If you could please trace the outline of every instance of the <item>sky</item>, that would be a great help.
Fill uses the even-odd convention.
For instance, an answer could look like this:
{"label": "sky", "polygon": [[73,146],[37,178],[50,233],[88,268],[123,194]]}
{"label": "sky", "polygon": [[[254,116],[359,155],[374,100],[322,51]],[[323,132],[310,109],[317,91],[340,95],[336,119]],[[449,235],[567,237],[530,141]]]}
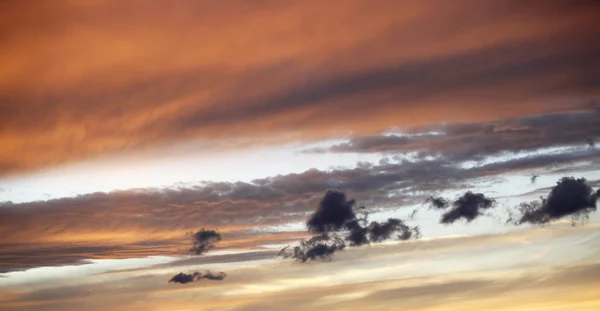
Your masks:
{"label": "sky", "polygon": [[[599,215],[594,211],[600,183],[600,3],[590,0],[459,0],[229,1],[87,0],[25,1],[0,0],[0,310],[307,310],[457,310],[474,309],[522,311],[600,309]],[[332,188],[366,207],[370,221],[383,223],[390,217],[419,228],[421,239],[391,240],[337,250],[330,259],[300,262],[276,256],[281,248],[316,234],[306,222],[319,212]],[[222,239],[207,254],[191,255],[188,233],[203,229],[217,230]],[[477,192],[492,200],[469,220],[460,199]],[[226,272],[223,279],[201,278],[186,284],[168,283],[175,274],[209,271]],[[524,202],[549,219],[523,217],[521,222],[507,222]],[[585,178],[587,202],[580,201],[582,185],[561,189],[562,177]],[[427,197],[444,197],[450,205],[439,210],[426,204]],[[459,220],[449,223],[440,221],[446,211],[460,213]],[[572,223],[573,205],[590,219]]]}

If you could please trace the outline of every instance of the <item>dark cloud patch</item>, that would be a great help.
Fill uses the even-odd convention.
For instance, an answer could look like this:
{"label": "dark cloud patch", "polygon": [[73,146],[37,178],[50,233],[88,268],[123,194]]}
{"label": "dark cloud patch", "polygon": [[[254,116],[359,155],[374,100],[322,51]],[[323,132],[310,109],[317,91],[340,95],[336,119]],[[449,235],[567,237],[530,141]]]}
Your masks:
{"label": "dark cloud patch", "polygon": [[407,240],[411,238],[411,237],[420,238],[420,232],[418,227],[412,227],[412,228],[405,224],[402,220],[394,218],[389,218],[383,222],[378,222],[374,221],[370,223],[368,228],[369,238],[369,242],[380,242],[388,240],[395,234],[397,240]]}
{"label": "dark cloud patch", "polygon": [[304,239],[300,241],[299,245],[292,248],[289,246],[282,248],[276,257],[281,257],[285,259],[290,258],[302,263],[309,261],[322,260],[328,261],[332,259],[333,254],[344,249],[346,245],[343,239],[338,235],[334,233],[323,233],[314,236],[309,239]]}
{"label": "dark cloud patch", "polygon": [[199,255],[203,254],[214,248],[217,242],[221,241],[221,234],[214,230],[208,230],[203,228],[196,232],[191,232],[187,234],[191,237],[192,242],[192,246],[189,250],[189,252]]}
{"label": "dark cloud patch", "polygon": [[317,233],[323,233],[331,231],[337,231],[348,228],[348,223],[356,219],[356,215],[354,211],[355,199],[347,200],[345,193],[335,190],[328,190],[320,201],[317,209],[307,221],[307,226],[310,232]]}
{"label": "dark cloud patch", "polygon": [[206,272],[202,272],[184,273],[182,272],[175,275],[167,282],[170,283],[176,283],[185,284],[205,279],[208,280],[224,280],[227,276],[225,272],[220,272],[204,271]]}
{"label": "dark cloud patch", "polygon": [[435,209],[445,209],[451,204],[445,198],[441,197],[437,197],[429,196],[426,200],[425,202],[429,204],[430,204],[431,207]]}
{"label": "dark cloud patch", "polygon": [[[471,222],[478,217],[484,214],[485,210],[493,208],[496,204],[495,200],[487,197],[481,193],[475,193],[468,191],[453,201],[452,200],[450,209],[443,213],[440,219],[440,224],[451,224],[461,219],[465,219],[467,223]],[[433,198],[427,202],[436,202],[431,204],[434,208],[441,209],[445,209],[449,206],[447,201],[442,198]],[[442,204],[436,204],[438,203],[444,203]]]}
{"label": "dark cloud patch", "polygon": [[302,263],[319,259],[324,260],[331,260],[333,254],[346,248],[346,246],[357,247],[367,244],[381,242],[392,239],[399,240],[407,240],[413,237],[420,238],[420,231],[418,227],[409,227],[401,219],[390,218],[383,222],[372,221],[368,223],[368,213],[364,206],[359,207],[359,211],[355,213],[354,208],[357,202],[353,199],[348,200],[344,192],[336,190],[328,190],[307,223],[308,231],[314,233],[319,233],[311,238],[301,240],[299,246],[292,247],[288,246],[281,249],[277,256],[285,259],[292,258]]}
{"label": "dark cloud patch", "polygon": [[573,224],[579,221],[586,221],[591,213],[597,210],[597,200],[600,199],[600,189],[594,191],[585,178],[563,177],[557,183],[550,191],[547,197],[542,197],[538,200],[521,203],[517,208],[516,212],[517,216],[511,215],[508,221],[518,225],[527,223],[532,224],[544,224],[569,216],[572,218]]}
{"label": "dark cloud patch", "polygon": [[[348,233],[345,239],[349,246],[356,247],[354,246],[359,246],[370,243],[369,238],[369,228],[355,220],[348,224]],[[365,220],[363,223],[367,221]]]}
{"label": "dark cloud patch", "polygon": [[539,174],[533,174],[530,178],[531,183],[534,184],[539,177]]}

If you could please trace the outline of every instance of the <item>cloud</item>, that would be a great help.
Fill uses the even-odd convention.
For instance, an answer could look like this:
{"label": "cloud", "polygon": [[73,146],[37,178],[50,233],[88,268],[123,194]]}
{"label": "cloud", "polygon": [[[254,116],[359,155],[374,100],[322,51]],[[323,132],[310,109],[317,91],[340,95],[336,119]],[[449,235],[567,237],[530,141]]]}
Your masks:
{"label": "cloud", "polygon": [[[496,203],[495,199],[486,197],[483,193],[474,193],[469,190],[450,203],[451,205],[450,209],[443,213],[440,219],[440,223],[445,224],[451,224],[461,219],[465,219],[467,223],[471,222],[478,217],[484,214],[485,210],[495,207]],[[439,209],[446,209],[449,205],[445,199],[441,198],[430,198],[427,199],[435,207]],[[444,203],[440,205],[436,205],[439,203]]]}
{"label": "cloud", "polygon": [[593,140],[588,137],[600,137],[600,113],[595,109],[585,107],[584,111],[526,116],[489,122],[469,123],[456,123],[434,124],[405,129],[405,133],[399,134],[388,134],[354,137],[345,142],[326,148],[307,150],[307,152],[362,153],[376,153],[391,154],[416,152],[426,155],[440,155],[452,161],[479,160],[491,156],[509,152],[513,153],[539,150],[541,148],[575,146],[583,146]]}
{"label": "cloud", "polygon": [[446,199],[441,197],[436,197],[430,196],[426,199],[426,203],[428,203],[435,209],[445,209],[451,204]]}
{"label": "cloud", "polygon": [[214,248],[217,242],[221,241],[221,234],[214,230],[208,230],[203,228],[195,233],[191,232],[189,234],[191,238],[193,245],[189,250],[189,252],[199,255],[203,254]]}
{"label": "cloud", "polygon": [[394,238],[398,240],[407,240],[413,237],[420,238],[420,231],[418,227],[409,227],[401,219],[389,218],[383,222],[372,221],[368,223],[368,213],[364,206],[359,207],[360,213],[353,211],[356,201],[352,199],[348,200],[345,193],[337,190],[327,190],[313,214],[309,218],[307,222],[308,231],[312,233],[318,233],[311,238],[301,240],[298,247],[285,246],[277,255],[284,259],[291,258],[302,263],[319,259],[330,261],[334,253],[343,250],[348,246],[357,247],[367,244],[381,242]]}
{"label": "cloud", "polygon": [[[407,160],[390,158],[375,164],[361,165],[354,168],[337,168],[326,171],[313,169],[300,173],[267,177],[248,182],[204,182],[197,185],[167,189],[138,189],[81,195],[76,197],[15,204],[3,204],[0,210],[0,257],[4,256],[2,270],[49,264],[77,263],[81,258],[117,258],[172,254],[181,246],[183,234],[200,226],[219,228],[221,234],[227,234],[227,240],[218,245],[224,248],[245,248],[267,243],[285,243],[303,236],[303,232],[295,232],[291,235],[270,235],[253,230],[257,227],[278,225],[291,222],[305,221],[322,198],[324,189],[341,189],[366,205],[379,208],[395,207],[422,203],[431,192],[468,188],[474,179],[485,177],[493,178],[502,173],[576,163],[580,161],[595,162],[600,154],[598,149],[583,148],[569,153],[541,153],[478,165],[465,167],[444,158]],[[31,254],[41,254],[32,258]]]}
{"label": "cloud", "polygon": [[[312,169],[301,173],[265,177],[248,182],[203,182],[190,186],[161,189],[136,189],[106,193],[94,193],[68,198],[14,204],[4,203],[0,209],[0,257],[4,258],[1,269],[6,270],[46,264],[63,264],[79,262],[81,258],[102,258],[172,254],[180,247],[184,234],[201,226],[219,228],[221,233],[227,235],[227,240],[219,244],[219,248],[245,248],[260,245],[261,239],[278,243],[286,243],[304,236],[304,232],[296,232],[292,235],[265,235],[254,228],[304,221],[321,199],[325,189],[340,189],[366,205],[382,209],[422,203],[429,194],[441,191],[469,188],[474,180],[484,177],[493,179],[504,173],[553,167],[555,171],[566,165],[579,162],[596,163],[600,156],[600,149],[588,148],[580,141],[578,146],[569,149],[539,150],[523,154],[500,152],[505,156],[480,159],[476,152],[458,157],[427,157],[416,155],[409,160],[399,154],[387,156],[378,163],[364,163],[353,168]],[[580,115],[519,118],[519,124],[561,124],[562,120],[579,120],[582,128],[595,127],[587,106]],[[449,133],[485,133],[485,124],[465,126],[447,125]],[[550,131],[555,135],[560,135],[559,131]],[[41,254],[34,258],[27,254]],[[595,169],[592,164],[585,169]]]}
{"label": "cloud", "polygon": [[540,200],[522,203],[517,209],[517,215],[512,215],[508,222],[512,222],[518,226],[525,223],[536,224],[543,224],[569,216],[571,216],[574,223],[579,220],[585,221],[589,218],[589,214],[597,210],[597,202],[600,198],[600,189],[594,191],[585,178],[562,177],[551,190],[546,198],[542,197]]}
{"label": "cloud", "polygon": [[376,222],[374,221],[369,224],[369,240],[372,242],[380,242],[385,241],[392,238],[392,234],[397,234],[396,239],[399,240],[407,240],[413,237],[414,232],[415,238],[419,239],[420,232],[418,227],[410,227],[405,224],[402,220],[393,218],[389,218],[383,222]]}
{"label": "cloud", "polygon": [[[18,173],[113,154],[169,145],[178,140],[244,138],[253,143],[262,142],[264,134],[299,133],[300,139],[321,139],[350,130],[369,134],[392,126],[411,126],[440,121],[488,120],[559,108],[561,99],[586,98],[597,95],[597,55],[600,50],[596,40],[598,6],[592,1],[582,1],[575,5],[540,2],[529,5],[511,1],[492,3],[470,0],[450,4],[426,3],[376,3],[365,7],[362,1],[351,1],[342,8],[332,3],[324,6],[297,0],[284,4],[267,1],[253,6],[237,0],[234,6],[186,0],[176,7],[157,2],[96,1],[85,6],[66,0],[33,8],[14,1],[1,1],[0,27],[12,30],[4,35],[0,49],[4,66],[0,72],[0,141],[0,174]],[[64,27],[79,30],[65,34]],[[331,123],[332,114],[340,117]]]}
{"label": "cloud", "polygon": [[304,263],[308,261],[323,260],[331,260],[333,254],[344,249],[346,246],[342,238],[340,238],[337,234],[329,233],[325,233],[313,236],[309,239],[304,239],[300,241],[299,245],[292,248],[289,246],[283,247],[277,255],[278,258],[280,256],[284,259],[291,258],[301,263]]}
{"label": "cloud", "polygon": [[337,231],[348,228],[348,223],[356,219],[356,215],[353,209],[355,204],[355,200],[347,200],[345,193],[335,190],[327,190],[324,196],[319,203],[318,207],[308,220],[307,222],[307,226],[310,231],[314,233],[325,233],[331,231]]}
{"label": "cloud", "polygon": [[199,272],[187,273],[182,272],[175,275],[167,282],[170,283],[177,283],[184,284],[194,282],[205,279],[208,280],[222,280],[226,278],[227,274],[224,272],[219,272],[217,273],[209,271],[205,271],[204,273]]}

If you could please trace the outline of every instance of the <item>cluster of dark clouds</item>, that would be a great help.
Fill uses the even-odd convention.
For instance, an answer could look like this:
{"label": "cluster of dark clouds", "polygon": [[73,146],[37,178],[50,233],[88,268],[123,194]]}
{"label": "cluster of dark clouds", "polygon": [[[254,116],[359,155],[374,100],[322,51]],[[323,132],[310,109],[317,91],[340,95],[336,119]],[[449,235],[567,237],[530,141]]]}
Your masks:
{"label": "cluster of dark clouds", "polygon": [[306,222],[307,230],[315,236],[301,240],[298,246],[292,247],[288,246],[282,249],[278,255],[284,258],[291,258],[302,263],[315,260],[331,260],[333,254],[348,247],[357,247],[367,244],[381,242],[392,239],[397,240],[406,240],[420,237],[420,231],[418,227],[410,227],[402,220],[395,218],[390,218],[382,222],[368,221],[368,213],[364,206],[356,207],[356,200],[347,198],[346,193],[336,190],[328,190],[319,203],[316,209]]}
{"label": "cluster of dark clouds", "polygon": [[217,280],[219,281],[225,279],[227,275],[225,272],[220,272],[216,273],[211,271],[207,271],[203,272],[199,272],[185,273],[182,272],[175,275],[167,282],[170,283],[177,283],[184,284],[194,282],[205,279],[208,280]]}
{"label": "cluster of dark clouds", "polygon": [[[203,228],[195,232],[189,232],[188,235],[191,239],[192,245],[188,251],[193,254],[198,255],[202,255],[213,249],[218,242],[222,239],[221,235],[218,231]],[[168,283],[179,283],[184,284],[198,281],[203,279],[212,280],[222,280],[227,276],[225,272],[220,272],[216,273],[209,271],[205,271],[204,273],[198,272],[186,273],[180,272],[171,278]]]}
{"label": "cluster of dark clouds", "polygon": [[[369,223],[368,213],[363,205],[356,208],[356,200],[347,198],[345,193],[337,190],[328,190],[306,223],[309,232],[315,235],[311,238],[301,240],[298,246],[292,247],[288,246],[282,249],[277,256],[294,259],[302,263],[315,260],[330,260],[335,253],[349,247],[355,247],[390,240],[406,240],[420,237],[420,228],[408,226],[402,219],[390,218],[382,222],[373,221]],[[589,214],[597,210],[596,203],[600,198],[600,188],[594,191],[585,178],[563,177],[551,189],[547,197],[537,201],[521,203],[516,209],[509,209],[509,219],[505,222],[515,225],[529,224],[541,225],[570,216],[573,222],[589,220]],[[495,216],[490,212],[499,205],[496,200],[481,193],[476,193],[469,190],[452,200],[441,197],[430,196],[425,200],[426,206],[443,212],[438,223],[448,225],[463,219],[467,224],[482,216]]]}
{"label": "cluster of dark clouds", "polygon": [[[529,224],[542,225],[571,216],[573,226],[578,222],[585,222],[591,213],[597,211],[597,202],[600,198],[600,187],[596,191],[585,178],[564,177],[557,181],[555,186],[550,188],[548,195],[537,200],[522,203],[515,208],[508,208],[509,215],[506,223],[517,225]],[[424,201],[430,208],[444,211],[439,221],[442,224],[452,224],[463,218],[467,223],[471,222],[481,216],[494,216],[487,212],[498,206],[496,200],[481,193],[475,193],[468,191],[453,200],[449,200],[445,198],[430,196]]]}

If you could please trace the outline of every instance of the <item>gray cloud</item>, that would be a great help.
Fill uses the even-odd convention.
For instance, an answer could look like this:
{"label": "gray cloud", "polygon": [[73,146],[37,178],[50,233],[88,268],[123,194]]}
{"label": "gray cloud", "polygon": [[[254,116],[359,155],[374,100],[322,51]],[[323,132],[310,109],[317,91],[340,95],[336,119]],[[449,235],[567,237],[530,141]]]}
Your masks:
{"label": "gray cloud", "polygon": [[[184,233],[199,226],[218,227],[227,238],[222,247],[247,247],[260,243],[257,237],[262,236],[264,241],[276,241],[281,244],[296,238],[289,236],[273,236],[249,230],[254,227],[274,225],[295,221],[304,221],[326,189],[339,189],[352,194],[359,201],[367,206],[381,208],[421,203],[430,193],[448,189],[467,188],[472,178],[491,177],[501,173],[573,163],[577,161],[596,161],[600,156],[600,150],[585,147],[572,153],[532,155],[527,157],[463,168],[451,160],[443,158],[410,161],[389,159],[376,164],[365,164],[349,169],[340,168],[327,171],[311,170],[301,173],[276,176],[245,182],[206,182],[194,187],[167,189],[146,189],[87,194],[71,198],[16,204],[3,204],[0,208],[0,257],[4,256],[2,270],[38,265],[77,262],[81,257],[90,256],[97,258],[104,256],[117,256],[144,256],[150,254],[172,254],[180,244]],[[88,247],[95,245],[83,252],[79,249],[64,246]],[[55,254],[44,249],[60,249]],[[27,256],[36,252],[47,256]]]}
{"label": "gray cloud", "polygon": [[464,123],[436,124],[409,129],[408,136],[394,135],[380,135],[356,137],[345,143],[338,144],[326,149],[313,149],[306,152],[324,152],[347,153],[351,152],[366,153],[385,153],[392,154],[396,153],[419,152],[423,154],[441,154],[445,157],[454,161],[475,160],[480,159],[503,152],[512,152],[531,151],[542,148],[565,146],[585,146],[591,140],[600,138],[600,113],[594,109],[583,112],[542,115],[503,120],[494,122],[476,123]]}

